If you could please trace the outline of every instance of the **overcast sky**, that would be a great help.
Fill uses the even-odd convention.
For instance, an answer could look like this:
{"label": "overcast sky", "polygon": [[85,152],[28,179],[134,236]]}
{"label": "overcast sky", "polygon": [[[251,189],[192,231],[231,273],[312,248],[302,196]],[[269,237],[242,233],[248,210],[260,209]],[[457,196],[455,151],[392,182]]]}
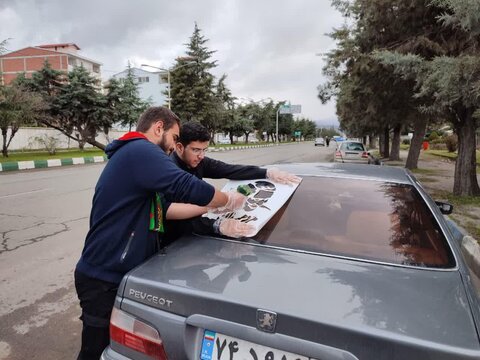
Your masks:
{"label": "overcast sky", "polygon": [[285,100],[302,105],[302,115],[322,125],[337,125],[334,102],[323,106],[317,96],[317,86],[326,80],[322,75],[323,59],[318,53],[324,53],[334,47],[334,42],[326,35],[344,22],[339,13],[330,6],[330,0],[207,0],[135,0],[90,0],[76,1],[54,0],[0,0],[0,41],[9,38],[7,49],[12,51],[29,46],[57,43],[76,43],[81,49],[80,55],[102,62],[102,76],[106,78],[125,69],[129,60],[134,67],[146,63],[162,67],[172,67],[175,57],[184,55],[196,21],[204,38],[209,40],[206,44],[210,50],[217,50],[212,59],[218,61],[218,67],[213,70],[215,76],[228,75],[227,83],[234,96],[241,98],[251,98],[257,101],[269,97],[277,101]]}

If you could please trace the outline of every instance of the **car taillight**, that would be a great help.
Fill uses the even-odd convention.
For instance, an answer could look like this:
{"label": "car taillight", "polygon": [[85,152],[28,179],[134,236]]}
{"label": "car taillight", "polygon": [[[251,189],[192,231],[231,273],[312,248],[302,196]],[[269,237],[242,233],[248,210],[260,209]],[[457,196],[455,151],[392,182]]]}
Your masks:
{"label": "car taillight", "polygon": [[166,360],[167,358],[164,349],[162,340],[157,330],[150,326],[131,316],[119,309],[113,308],[113,309],[110,321],[110,339],[122,345],[142,353],[155,359]]}
{"label": "car taillight", "polygon": [[368,158],[368,153],[367,152],[363,152],[361,157],[364,158]]}
{"label": "car taillight", "polygon": [[342,157],[341,152],[340,151],[336,151],[335,154],[336,157]]}

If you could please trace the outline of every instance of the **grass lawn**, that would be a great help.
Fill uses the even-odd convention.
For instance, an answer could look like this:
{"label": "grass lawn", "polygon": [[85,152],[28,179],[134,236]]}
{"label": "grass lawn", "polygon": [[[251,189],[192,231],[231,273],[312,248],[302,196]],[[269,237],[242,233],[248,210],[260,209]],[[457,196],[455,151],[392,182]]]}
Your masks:
{"label": "grass lawn", "polygon": [[451,216],[457,223],[464,227],[466,231],[480,243],[480,197],[466,196],[458,196],[454,195],[450,192],[444,191],[435,191],[430,195],[435,199],[442,199],[450,203],[454,206],[454,210]]}
{"label": "grass lawn", "polygon": [[[457,152],[449,152],[446,150],[427,150],[426,154],[431,154],[437,156],[444,157],[455,160],[456,159],[458,155]],[[477,164],[480,164],[480,152],[478,149],[476,152],[476,158]]]}
{"label": "grass lawn", "polygon": [[9,152],[9,157],[0,157],[0,163],[11,162],[24,161],[37,160],[60,159],[64,158],[85,157],[102,156],[106,154],[103,151],[97,148],[92,149],[87,149],[81,152],[79,149],[63,150],[58,150],[55,155],[51,155],[46,151],[22,152]]}

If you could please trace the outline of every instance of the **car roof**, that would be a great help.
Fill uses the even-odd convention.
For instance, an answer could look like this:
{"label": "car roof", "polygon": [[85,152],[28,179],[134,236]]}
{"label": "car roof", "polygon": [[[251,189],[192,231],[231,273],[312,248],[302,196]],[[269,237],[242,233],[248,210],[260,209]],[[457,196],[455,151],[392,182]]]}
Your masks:
{"label": "car roof", "polygon": [[326,177],[343,178],[371,180],[392,182],[402,184],[409,184],[413,185],[413,180],[409,171],[403,168],[386,166],[379,166],[360,164],[336,163],[292,163],[288,164],[279,164],[274,166],[284,170],[299,175],[319,176]]}

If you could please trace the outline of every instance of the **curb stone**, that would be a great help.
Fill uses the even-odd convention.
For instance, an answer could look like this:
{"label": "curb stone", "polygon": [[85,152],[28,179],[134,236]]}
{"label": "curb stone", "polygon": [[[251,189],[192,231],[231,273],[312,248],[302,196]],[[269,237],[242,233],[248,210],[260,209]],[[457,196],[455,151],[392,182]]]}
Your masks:
{"label": "curb stone", "polygon": [[[70,165],[76,165],[94,163],[98,163],[107,161],[106,155],[101,156],[67,158],[59,159],[37,160],[26,161],[10,162],[0,163],[0,172],[24,170],[55,167]],[[219,148],[211,147],[207,148],[209,152],[214,152],[236,150],[275,146],[275,144],[263,144],[261,145],[252,145],[232,146]]]}
{"label": "curb stone", "polygon": [[467,235],[463,237],[461,244],[461,248],[467,263],[473,272],[480,278],[480,246],[476,240],[471,236]]}
{"label": "curb stone", "polygon": [[56,167],[60,166],[75,165],[94,163],[100,163],[107,160],[106,154],[102,156],[85,157],[65,158],[59,159],[37,160],[26,161],[10,162],[0,163],[0,172],[34,169]]}

